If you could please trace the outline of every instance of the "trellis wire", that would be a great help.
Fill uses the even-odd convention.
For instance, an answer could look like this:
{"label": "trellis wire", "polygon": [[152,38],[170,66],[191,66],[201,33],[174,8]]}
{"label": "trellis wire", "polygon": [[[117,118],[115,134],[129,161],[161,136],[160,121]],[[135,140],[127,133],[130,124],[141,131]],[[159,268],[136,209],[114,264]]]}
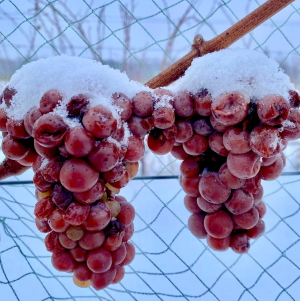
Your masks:
{"label": "trellis wire", "polygon": [[[264,219],[267,227],[265,235],[252,243],[249,254],[239,255],[229,251],[222,253],[215,252],[207,247],[205,240],[199,240],[192,236],[187,227],[188,214],[183,204],[184,195],[178,183],[178,172],[179,162],[170,156],[156,157],[147,152],[138,177],[120,192],[136,207],[135,234],[132,239],[137,251],[136,259],[126,269],[126,275],[122,282],[99,292],[92,289],[79,289],[72,284],[71,274],[57,272],[51,265],[50,256],[43,244],[43,235],[35,229],[33,210],[35,202],[32,172],[0,182],[0,300],[118,300],[243,300],[299,300],[300,270],[300,218],[299,174],[299,142],[292,142],[285,152],[287,156],[287,165],[281,177],[277,181],[263,183],[268,211]],[[207,39],[214,37],[264,1],[214,1],[199,1],[183,0],[171,1],[159,0],[136,2],[123,0],[107,1],[76,1],[76,7],[73,1],[43,0],[31,2],[1,0],[0,8],[0,78],[8,80],[13,71],[23,64],[41,57],[64,53],[96,59],[127,72],[131,78],[141,81],[147,80],[187,52],[195,34],[200,33]],[[298,32],[296,27],[300,25],[300,1],[296,0],[292,5],[237,43],[239,47],[257,49],[277,59],[287,71],[296,84],[300,83],[300,61]],[[111,57],[110,51],[116,51]]]}

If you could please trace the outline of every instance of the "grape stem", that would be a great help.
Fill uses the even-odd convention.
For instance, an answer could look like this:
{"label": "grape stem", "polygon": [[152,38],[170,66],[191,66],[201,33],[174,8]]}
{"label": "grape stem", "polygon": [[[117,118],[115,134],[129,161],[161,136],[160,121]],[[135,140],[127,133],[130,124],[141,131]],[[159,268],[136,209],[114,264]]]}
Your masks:
{"label": "grape stem", "polygon": [[205,41],[201,35],[196,35],[193,42],[191,51],[169,67],[144,84],[153,89],[161,87],[167,86],[179,78],[184,75],[185,71],[191,64],[194,58],[196,58],[212,52],[227,48],[235,42],[280,11],[288,5],[296,0],[268,0],[248,15],[225,31],[209,41]]}
{"label": "grape stem", "polygon": [[3,162],[1,163],[0,168],[0,180],[2,180],[11,176],[16,175],[20,175],[30,168],[29,166],[24,166],[18,163],[17,161],[9,159],[10,158],[5,158]]}

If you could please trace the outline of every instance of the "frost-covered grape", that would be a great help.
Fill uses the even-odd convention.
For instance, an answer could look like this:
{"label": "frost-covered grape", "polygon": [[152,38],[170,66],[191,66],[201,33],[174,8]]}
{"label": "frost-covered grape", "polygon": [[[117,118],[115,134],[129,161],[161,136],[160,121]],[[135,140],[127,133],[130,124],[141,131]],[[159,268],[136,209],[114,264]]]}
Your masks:
{"label": "frost-covered grape", "polygon": [[154,153],[159,155],[163,155],[169,153],[172,149],[174,144],[174,140],[172,139],[167,139],[162,133],[157,135],[155,134],[150,133],[148,137],[147,142],[149,149]]}
{"label": "frost-covered grape", "polygon": [[111,217],[111,212],[109,206],[104,201],[100,201],[99,203],[90,206],[90,212],[88,216],[83,225],[85,229],[92,232],[97,231],[99,231],[103,229],[109,224]]}
{"label": "frost-covered grape", "polygon": [[95,140],[91,134],[85,129],[80,127],[72,127],[68,132],[65,137],[65,141],[64,139],[66,149],[70,155],[77,157],[83,157],[88,155],[92,150],[95,144]]}
{"label": "frost-covered grape", "polygon": [[96,146],[90,154],[89,153],[88,159],[93,168],[100,172],[105,172],[110,170],[115,166],[117,165],[120,155],[120,148],[114,143],[106,141],[100,141]]}
{"label": "frost-covered grape", "polygon": [[90,189],[83,192],[74,192],[74,198],[79,202],[85,205],[88,205],[93,203],[97,201],[98,200],[100,200],[103,195],[105,191],[105,185],[103,180],[101,179],[99,179],[95,185],[91,188]]}
{"label": "frost-covered grape", "polygon": [[281,157],[279,156],[277,156],[275,162],[268,166],[262,166],[260,170],[260,175],[263,180],[270,181],[275,179],[279,177],[284,167],[284,163]]}
{"label": "frost-covered grape", "polygon": [[206,215],[202,214],[195,213],[191,215],[188,220],[188,227],[192,233],[192,234],[198,238],[205,238],[207,234],[207,232],[204,226],[204,220],[205,216]]}
{"label": "frost-covered grape", "polygon": [[109,270],[112,264],[112,257],[110,252],[103,248],[98,248],[100,249],[90,251],[88,254],[87,259],[87,265],[92,272],[96,273],[103,273]]}
{"label": "frost-covered grape", "polygon": [[127,151],[124,158],[124,161],[129,162],[136,162],[140,160],[144,155],[145,150],[145,146],[143,140],[143,139],[136,137],[132,136],[128,138],[128,144]]}
{"label": "frost-covered grape", "polygon": [[281,138],[278,129],[270,126],[263,126],[263,125],[257,127],[253,129],[250,135],[250,141],[251,149],[260,156],[263,157],[271,157],[276,155],[283,149],[284,143]]}
{"label": "frost-covered grape", "polygon": [[112,114],[111,110],[106,107],[102,105],[98,105],[88,110],[83,116],[82,122],[86,130],[91,133],[94,137],[101,138],[106,138],[110,136],[117,128],[117,121]]}
{"label": "frost-covered grape", "polygon": [[267,125],[272,126],[280,124],[285,121],[288,117],[290,109],[290,106],[287,100],[282,97],[283,96],[277,95],[267,95],[259,99],[257,106],[257,112],[258,116],[261,121],[262,122]]}
{"label": "frost-covered grape", "polygon": [[255,207],[258,203],[260,203],[263,197],[264,189],[263,191],[263,186],[260,186],[258,189],[257,193],[254,193],[252,194],[254,199],[254,203]]}
{"label": "frost-covered grape", "polygon": [[221,166],[218,174],[219,176],[220,181],[224,184],[229,188],[232,189],[236,189],[240,188],[244,185],[246,181],[245,179],[241,179],[235,176],[230,172],[226,163]]}
{"label": "frost-covered grape", "polygon": [[114,284],[118,283],[124,278],[125,272],[125,268],[123,266],[119,265],[120,266],[116,266],[116,275],[113,281],[111,282]]}
{"label": "frost-covered grape", "polygon": [[39,172],[36,172],[33,178],[33,182],[36,187],[39,191],[44,192],[48,191],[52,189],[52,183],[51,183],[47,181],[43,178],[41,170],[37,171]]}
{"label": "frost-covered grape", "polygon": [[38,220],[47,220],[47,218],[54,209],[54,205],[52,201],[50,196],[38,200],[38,201],[35,206],[34,210],[34,214]]}
{"label": "frost-covered grape", "polygon": [[210,116],[211,114],[211,110],[212,98],[207,89],[200,89],[194,96],[194,106],[197,113],[202,116]]}
{"label": "frost-covered grape", "polygon": [[159,107],[153,111],[152,118],[154,126],[160,129],[166,129],[170,127],[174,124],[175,120],[175,116],[173,108],[167,107]]}
{"label": "frost-covered grape", "polygon": [[135,210],[133,206],[130,203],[126,202],[119,202],[119,203],[121,207],[120,213],[118,214],[117,218],[124,226],[128,226],[133,222],[135,215]]}
{"label": "frost-covered grape", "polygon": [[63,271],[71,273],[74,271],[75,267],[75,263],[72,257],[69,252],[65,252],[61,253],[53,253],[51,259],[52,264],[56,270],[57,269],[59,271]]}
{"label": "frost-covered grape", "polygon": [[90,210],[90,206],[82,205],[75,202],[72,202],[64,212],[63,216],[64,220],[74,226],[77,226],[82,224],[86,219],[88,215]]}
{"label": "frost-covered grape", "polygon": [[255,153],[251,151],[250,152],[243,154],[235,154],[229,153],[228,157],[227,158],[227,165],[230,172],[235,176],[242,179],[247,179],[253,177],[259,172],[261,164],[260,157]]}
{"label": "frost-covered grape", "polygon": [[209,235],[206,236],[208,246],[214,250],[219,251],[224,251],[228,249],[230,247],[231,237],[230,235],[222,239],[218,239],[213,237]]}
{"label": "frost-covered grape", "polygon": [[105,240],[105,235],[103,231],[100,231],[96,232],[85,232],[84,236],[78,241],[80,247],[86,250],[92,250],[98,248],[102,245]]}
{"label": "frost-covered grape", "polygon": [[174,97],[174,108],[176,115],[183,117],[187,117],[192,115],[193,113],[194,108],[193,107],[193,99],[191,93],[187,91],[179,91]]}
{"label": "frost-covered grape", "polygon": [[130,130],[133,135],[138,137],[142,137],[146,136],[148,132],[144,127],[142,122],[144,119],[140,117],[133,115],[128,119],[128,126]]}
{"label": "frost-covered grape", "polygon": [[238,190],[233,190],[232,194],[230,197],[224,204],[227,209],[227,210],[236,215],[244,213],[251,209],[254,203],[254,200],[252,194],[243,190],[244,189],[236,189]]}
{"label": "frost-covered grape", "polygon": [[40,108],[34,107],[27,112],[24,118],[24,126],[28,134],[32,136],[32,132],[34,124],[39,118],[43,115],[39,109]]}
{"label": "frost-covered grape", "polygon": [[217,120],[214,116],[215,115],[211,115],[209,119],[210,121],[210,123],[214,130],[218,131],[219,132],[225,132],[228,128],[228,126],[223,124],[218,121]]}
{"label": "frost-covered grape", "polygon": [[125,187],[129,182],[131,178],[128,172],[127,173],[126,169],[122,177],[117,181],[113,183],[113,187],[116,188],[120,189],[121,188]]}
{"label": "frost-covered grape", "polygon": [[135,249],[134,245],[130,242],[129,241],[124,243],[126,248],[126,254],[125,258],[122,262],[121,265],[126,265],[130,264],[133,260],[135,256]]}
{"label": "frost-covered grape", "polygon": [[207,138],[201,135],[194,133],[192,137],[187,141],[184,144],[183,142],[183,147],[186,153],[195,156],[199,155],[203,153],[207,150],[208,146],[208,143]]}
{"label": "frost-covered grape", "polygon": [[57,208],[58,209],[53,210],[49,216],[48,217],[49,227],[50,225],[51,229],[55,231],[56,232],[65,232],[69,226],[69,223],[64,220],[63,215],[64,214],[63,211]]}
{"label": "frost-covered grape", "polygon": [[196,197],[192,197],[188,195],[187,194],[184,198],[184,204],[187,210],[192,213],[200,213],[201,211],[201,210],[198,205],[197,203],[197,199]]}
{"label": "frost-covered grape", "polygon": [[6,125],[8,116],[7,118],[7,116],[6,112],[4,108],[1,108],[0,111],[0,131],[6,132],[7,130]]}
{"label": "frost-covered grape", "polygon": [[255,205],[255,207],[258,211],[260,219],[261,218],[263,218],[266,213],[266,206],[264,202],[262,201],[260,202],[259,203]]}
{"label": "frost-covered grape", "polygon": [[201,176],[201,179],[199,185],[199,190],[202,197],[208,201],[212,203],[219,204],[224,203],[229,197],[231,193],[231,189],[224,185],[220,180],[217,173],[213,172],[209,172]]}
{"label": "frost-covered grape", "polygon": [[62,185],[67,189],[73,192],[83,192],[87,190],[92,188],[97,182],[99,177],[99,173],[83,160],[78,158],[72,158],[66,161],[65,161],[60,171],[59,178]]}
{"label": "frost-covered grape", "polygon": [[205,118],[204,118],[196,120],[193,124],[193,130],[198,134],[205,136],[209,136],[213,134],[215,130],[214,130],[209,121],[209,119]]}
{"label": "frost-covered grape", "polygon": [[23,158],[29,153],[30,149],[30,148],[20,141],[12,138],[11,135],[7,135],[2,141],[2,150],[5,156],[10,159],[14,160],[18,160]]}
{"label": "frost-covered grape", "polygon": [[42,114],[45,114],[51,112],[58,104],[62,99],[63,98],[59,91],[54,89],[53,89],[44,93],[40,101],[40,103],[39,108]]}
{"label": "frost-covered grape", "polygon": [[237,225],[243,229],[249,229],[255,226],[259,219],[259,214],[258,210],[254,207],[252,208],[246,212],[238,215],[232,215],[232,219],[236,225]]}
{"label": "frost-covered grape", "polygon": [[26,130],[24,124],[24,120],[16,120],[8,118],[6,125],[7,132],[11,135],[12,138],[17,139],[25,139],[30,138],[30,136]]}
{"label": "frost-covered grape", "polygon": [[212,104],[211,109],[212,109],[212,113],[218,122],[222,123],[224,125],[229,126],[234,125],[242,121],[247,115],[249,106],[250,98],[249,96],[245,94],[238,91],[234,91],[232,92],[224,93],[217,97]]}
{"label": "frost-covered grape", "polygon": [[223,139],[223,135],[220,133],[213,133],[209,138],[208,143],[209,141],[209,146],[211,149],[212,150],[218,154],[225,157],[227,156],[229,152],[228,151],[224,146]]}
{"label": "frost-covered grape", "polygon": [[254,227],[249,229],[246,234],[250,238],[255,239],[261,236],[265,231],[265,224],[263,220],[261,219],[259,219],[257,223]]}
{"label": "frost-covered grape", "polygon": [[173,155],[176,159],[180,160],[184,160],[191,156],[190,155],[186,153],[182,145],[174,146],[176,145],[174,145],[171,150],[171,151],[172,157]]}
{"label": "frost-covered grape", "polygon": [[176,122],[177,132],[175,137],[175,141],[178,143],[183,143],[187,141],[192,137],[193,133],[193,128],[190,122],[188,121],[181,120]]}
{"label": "frost-covered grape", "polygon": [[89,102],[87,99],[87,96],[83,94],[80,94],[73,96],[67,104],[66,106],[68,113],[68,117],[73,118],[79,117],[81,119],[83,115],[88,109],[87,109]]}
{"label": "frost-covered grape", "polygon": [[202,197],[203,196],[198,196],[196,200],[197,200],[197,204],[200,209],[205,212],[210,213],[216,212],[220,210],[222,208],[222,204],[217,204],[209,202]]}
{"label": "frost-covered grape", "polygon": [[45,180],[51,183],[54,183],[59,182],[59,177],[60,171],[62,167],[64,162],[61,158],[62,157],[56,157],[52,159],[44,166],[44,167],[40,169],[42,175]]}
{"label": "frost-covered grape", "polygon": [[291,109],[289,115],[287,119],[283,124],[284,125],[283,130],[280,134],[281,137],[287,140],[294,140],[300,138],[300,111],[297,109]]}
{"label": "frost-covered grape", "polygon": [[229,236],[231,232],[233,229],[233,222],[228,213],[222,210],[219,211],[214,213],[209,213],[205,216],[204,221],[204,225],[205,229],[209,235],[215,238],[219,239],[223,239]]}
{"label": "frost-covered grape", "polygon": [[250,143],[250,134],[248,131],[235,127],[230,127],[224,132],[223,139],[224,146],[232,153],[237,154],[241,154],[249,152],[251,150]]}
{"label": "frost-covered grape", "polygon": [[46,219],[45,221],[42,221],[36,218],[35,221],[36,226],[39,231],[43,233],[47,233],[51,231],[53,230],[49,227],[48,221],[47,223]]}
{"label": "frost-covered grape", "polygon": [[186,158],[180,165],[180,171],[184,176],[189,177],[197,176],[200,172],[201,171],[200,168],[199,164],[193,159],[195,158]]}
{"label": "frost-covered grape", "polygon": [[72,202],[73,196],[72,192],[71,192],[65,188],[60,184],[55,184],[52,193],[52,201],[59,209],[64,210],[68,207],[68,205]]}
{"label": "frost-covered grape", "polygon": [[17,92],[13,87],[11,87],[7,86],[4,90],[3,93],[3,98],[7,107],[10,107],[11,105],[11,101],[13,97]]}
{"label": "frost-covered grape", "polygon": [[58,148],[56,147],[45,147],[41,145],[35,140],[34,141],[34,147],[37,153],[44,158],[49,159],[50,159],[58,155]]}
{"label": "frost-covered grape", "polygon": [[92,285],[94,289],[99,290],[100,290],[106,287],[112,283],[116,276],[117,267],[111,267],[109,270],[103,273],[92,273],[91,282]]}
{"label": "frost-covered grape", "polygon": [[140,117],[146,117],[151,115],[153,111],[154,107],[154,98],[152,94],[150,92],[146,91],[142,91],[138,93],[132,98],[133,114]]}
{"label": "frost-covered grape", "polygon": [[232,235],[231,240],[230,246],[234,252],[241,254],[246,253],[247,253],[250,247],[249,238],[245,233],[237,233]]}
{"label": "frost-covered grape", "polygon": [[37,140],[38,143],[45,147],[53,147],[57,146],[61,144],[67,131],[68,131],[68,127],[65,123],[62,118],[57,115],[48,115],[48,114],[40,117],[34,124],[32,132],[33,137]]}
{"label": "frost-covered grape", "polygon": [[197,197],[199,194],[199,184],[200,178],[198,175],[193,177],[186,177],[182,175],[180,177],[180,184],[184,192],[188,195],[193,197]]}
{"label": "frost-covered grape", "polygon": [[84,249],[79,246],[76,247],[70,250],[70,255],[71,253],[72,258],[78,262],[85,262],[86,260],[87,255],[88,251]]}
{"label": "frost-covered grape", "polygon": [[178,132],[178,130],[176,124],[173,124],[172,126],[168,128],[163,130],[163,132],[164,136],[168,139],[175,139]]}
{"label": "frost-covered grape", "polygon": [[132,105],[131,101],[125,94],[121,93],[117,92],[119,93],[114,93],[112,96],[113,104],[119,107],[120,109],[120,113],[121,120],[125,121],[129,119],[132,114]]}
{"label": "frost-covered grape", "polygon": [[56,231],[52,231],[45,237],[44,241],[45,245],[47,251],[53,253],[61,253],[65,251],[65,248],[60,244],[59,239],[59,233],[55,232]]}

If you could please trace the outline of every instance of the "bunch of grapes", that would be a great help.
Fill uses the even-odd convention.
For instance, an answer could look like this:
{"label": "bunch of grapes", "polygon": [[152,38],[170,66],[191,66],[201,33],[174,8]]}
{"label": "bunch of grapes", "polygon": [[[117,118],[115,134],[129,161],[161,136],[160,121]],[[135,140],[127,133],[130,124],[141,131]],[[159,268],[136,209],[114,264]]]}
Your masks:
{"label": "bunch of grapes", "polygon": [[265,225],[262,219],[266,212],[266,206],[262,200],[263,194],[262,180],[270,181],[276,179],[280,174],[286,163],[283,151],[289,140],[300,138],[300,128],[299,95],[294,91],[290,91],[289,101],[278,95],[268,95],[258,99],[251,99],[247,93],[239,91],[234,91],[222,94],[213,100],[207,89],[201,89],[195,95],[186,91],[180,91],[172,96],[170,91],[164,91],[164,95],[168,95],[168,100],[172,107],[162,107],[154,110],[151,119],[153,126],[148,137],[148,146],[155,154],[165,154],[169,152],[176,158],[182,161],[180,168],[180,183],[185,193],[184,203],[188,211],[192,213],[188,221],[188,225],[192,233],[199,238],[206,238],[208,245],[215,250],[222,251],[229,248],[238,253],[244,253],[248,251],[250,246],[249,240],[257,238],[265,231]]}
{"label": "bunch of grapes", "polygon": [[[55,90],[49,90],[41,98],[39,106],[30,109],[23,120],[8,119],[4,109],[1,109],[0,125],[4,137],[2,147],[5,156],[26,166],[32,166],[34,173],[33,181],[36,187],[37,202],[34,211],[37,229],[43,233],[49,233],[45,238],[46,249],[52,253],[52,264],[57,270],[73,273],[74,283],[81,287],[93,286],[97,290],[102,289],[113,283],[118,283],[124,277],[124,266],[129,264],[135,256],[135,246],[129,241],[134,231],[133,221],[135,214],[134,208],[124,197],[115,195],[137,174],[138,162],[144,153],[144,142],[139,138],[132,136],[125,141],[126,127],[123,123],[131,116],[132,110],[131,101],[125,95],[117,93],[112,96],[113,103],[123,109],[118,121],[109,109],[101,105],[90,108],[88,98],[84,95],[77,95],[71,98],[67,104],[68,118],[77,120],[82,126],[69,127],[60,115],[51,113],[62,99],[60,92]],[[9,107],[12,96],[17,92],[10,88],[6,88],[1,99]]]}

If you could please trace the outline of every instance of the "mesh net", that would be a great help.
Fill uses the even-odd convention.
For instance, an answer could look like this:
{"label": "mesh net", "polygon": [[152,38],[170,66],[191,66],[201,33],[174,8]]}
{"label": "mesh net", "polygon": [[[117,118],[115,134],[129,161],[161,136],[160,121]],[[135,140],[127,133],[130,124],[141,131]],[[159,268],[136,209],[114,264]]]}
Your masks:
{"label": "mesh net", "polygon": [[[229,251],[222,253],[215,252],[208,248],[206,242],[195,238],[187,228],[188,213],[183,204],[184,195],[176,178],[156,179],[157,175],[177,176],[180,163],[170,156],[156,157],[148,151],[142,161],[139,176],[154,176],[149,180],[133,180],[121,193],[133,204],[136,210],[135,233],[132,239],[137,251],[135,259],[126,269],[126,274],[121,283],[98,292],[92,289],[80,289],[73,285],[70,274],[60,273],[52,267],[49,254],[45,249],[43,241],[44,235],[37,231],[34,224],[33,209],[35,202],[33,185],[27,184],[0,185],[0,300],[131,300],[213,300],[300,300],[299,286],[300,282],[300,235],[299,158],[299,141],[293,141],[285,151],[288,160],[283,174],[278,180],[263,183],[268,211],[264,218],[267,229],[265,235],[253,242],[249,254],[239,255]],[[3,87],[13,72],[23,64],[40,58],[62,53],[95,59],[127,72],[130,78],[144,82],[188,52],[193,36],[200,32],[207,41],[220,33],[260,5],[263,1],[240,1],[236,0],[212,1],[173,1],[161,0],[133,1],[102,1],[82,0],[78,1],[38,0],[33,1],[1,0],[0,8],[0,83]],[[299,28],[300,18],[300,0],[295,2],[233,45],[235,47],[257,49],[276,59],[295,84],[300,84]],[[10,179],[14,181],[31,180],[33,175],[31,170],[21,176]]]}

